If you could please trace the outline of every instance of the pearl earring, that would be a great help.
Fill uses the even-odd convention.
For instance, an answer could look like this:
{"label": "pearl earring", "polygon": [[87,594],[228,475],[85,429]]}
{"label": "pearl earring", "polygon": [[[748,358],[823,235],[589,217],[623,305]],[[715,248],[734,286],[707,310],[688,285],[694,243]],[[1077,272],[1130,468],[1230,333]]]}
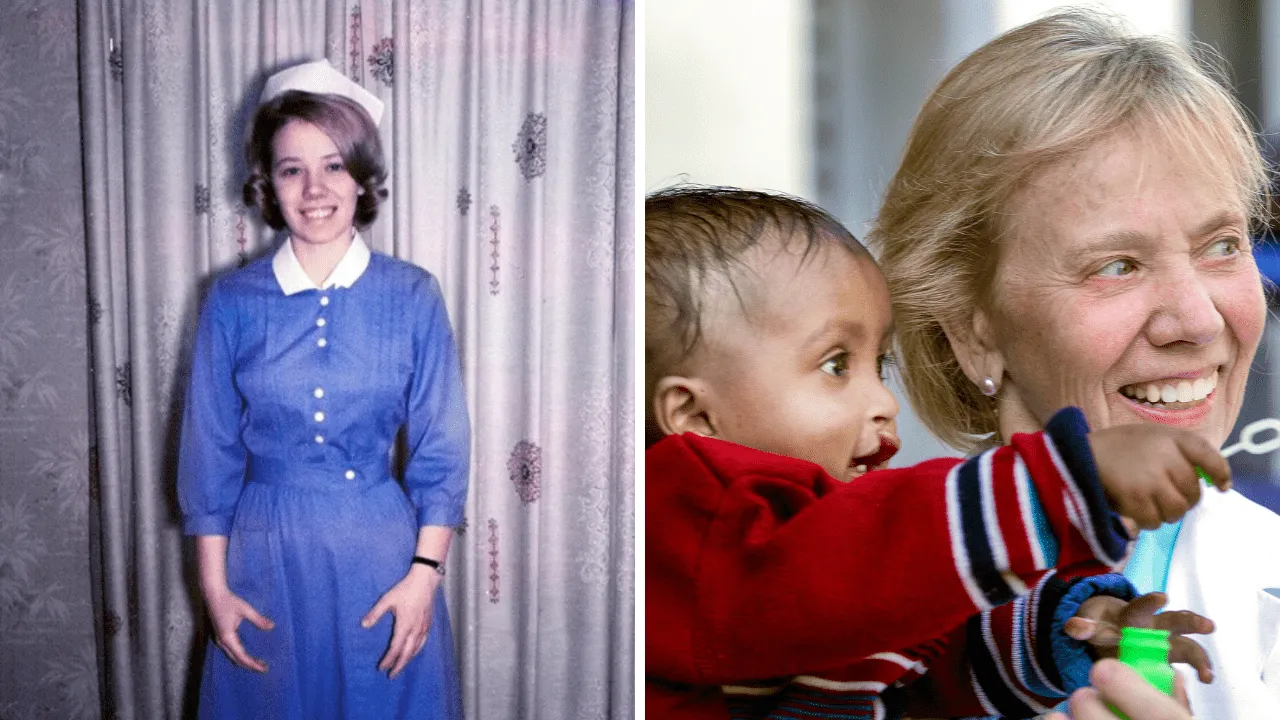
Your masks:
{"label": "pearl earring", "polygon": [[997,385],[991,376],[982,377],[981,386],[982,393],[986,396],[991,397],[996,395],[998,390]]}

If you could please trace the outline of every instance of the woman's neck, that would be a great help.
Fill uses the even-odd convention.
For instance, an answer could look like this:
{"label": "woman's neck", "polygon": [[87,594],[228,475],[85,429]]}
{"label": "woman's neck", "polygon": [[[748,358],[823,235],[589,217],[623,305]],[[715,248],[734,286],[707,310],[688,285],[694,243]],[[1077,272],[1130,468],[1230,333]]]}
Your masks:
{"label": "woman's neck", "polygon": [[337,241],[318,244],[299,240],[291,236],[292,249],[302,269],[317,287],[322,287],[351,246],[354,236],[354,232],[344,241]]}
{"label": "woman's neck", "polygon": [[1033,433],[1042,429],[1042,424],[1029,409],[1020,397],[1017,386],[1007,381],[1006,377],[1006,382],[1000,390],[1000,394],[997,399],[998,429],[999,440],[1000,444],[1007,443],[1014,433]]}

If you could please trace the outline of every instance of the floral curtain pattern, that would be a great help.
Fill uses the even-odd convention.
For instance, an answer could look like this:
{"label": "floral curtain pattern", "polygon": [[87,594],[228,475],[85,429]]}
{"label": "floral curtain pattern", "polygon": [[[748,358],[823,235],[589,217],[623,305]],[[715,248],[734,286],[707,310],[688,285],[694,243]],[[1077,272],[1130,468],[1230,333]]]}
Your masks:
{"label": "floral curtain pattern", "polygon": [[89,305],[92,309],[93,432],[99,502],[85,512],[101,519],[95,532],[104,706],[116,718],[177,718],[192,704],[203,648],[190,542],[180,536],[174,491],[175,441],[195,316],[209,279],[269,250],[275,238],[239,200],[241,140],[263,81],[275,68],[324,57],[388,103],[380,130],[388,158],[390,199],[366,237],[374,249],[412,261],[439,277],[457,337],[473,421],[473,475],[466,522],[457,532],[447,582],[463,670],[465,707],[470,718],[619,718],[633,715],[633,294],[633,10],[630,0],[419,1],[398,0],[123,1],[79,4]]}
{"label": "floral curtain pattern", "polygon": [[0,5],[0,718],[51,718],[85,720],[99,717],[98,670],[90,569],[90,463],[86,295],[76,54],[76,0],[17,0]]}

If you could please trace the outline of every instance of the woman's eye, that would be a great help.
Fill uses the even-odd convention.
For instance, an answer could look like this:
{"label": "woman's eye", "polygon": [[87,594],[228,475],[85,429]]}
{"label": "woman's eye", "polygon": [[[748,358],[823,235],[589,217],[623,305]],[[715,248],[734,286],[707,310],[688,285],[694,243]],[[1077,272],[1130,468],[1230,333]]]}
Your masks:
{"label": "woman's eye", "polygon": [[290,177],[298,174],[301,171],[295,167],[287,167],[280,170],[278,174],[282,177]]}
{"label": "woman's eye", "polygon": [[1133,273],[1137,268],[1136,263],[1130,259],[1124,258],[1111,261],[1098,270],[1096,274],[1100,276],[1109,277],[1120,277]]}
{"label": "woman's eye", "polygon": [[896,359],[892,353],[886,353],[881,355],[877,359],[877,371],[882,381],[888,382],[888,369],[896,364]]}
{"label": "woman's eye", "polygon": [[1205,253],[1210,256],[1223,257],[1227,257],[1235,255],[1240,252],[1240,241],[1235,238],[1224,238],[1211,244]]}
{"label": "woman's eye", "polygon": [[333,162],[328,165],[327,168],[330,172],[338,172],[345,171],[345,164],[338,162]]}
{"label": "woman's eye", "polygon": [[848,353],[841,353],[824,361],[821,366],[821,370],[826,373],[836,377],[842,377],[847,373],[849,356]]}

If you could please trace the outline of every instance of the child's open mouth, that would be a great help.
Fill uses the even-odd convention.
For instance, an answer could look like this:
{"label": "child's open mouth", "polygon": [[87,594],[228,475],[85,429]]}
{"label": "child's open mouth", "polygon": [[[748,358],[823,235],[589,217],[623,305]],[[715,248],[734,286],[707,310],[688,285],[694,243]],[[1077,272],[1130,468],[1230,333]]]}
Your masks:
{"label": "child's open mouth", "polygon": [[864,456],[856,457],[850,462],[850,466],[854,473],[855,477],[869,471],[882,469],[887,463],[898,451],[899,447],[897,438],[886,435],[881,435],[879,448],[873,453]]}

